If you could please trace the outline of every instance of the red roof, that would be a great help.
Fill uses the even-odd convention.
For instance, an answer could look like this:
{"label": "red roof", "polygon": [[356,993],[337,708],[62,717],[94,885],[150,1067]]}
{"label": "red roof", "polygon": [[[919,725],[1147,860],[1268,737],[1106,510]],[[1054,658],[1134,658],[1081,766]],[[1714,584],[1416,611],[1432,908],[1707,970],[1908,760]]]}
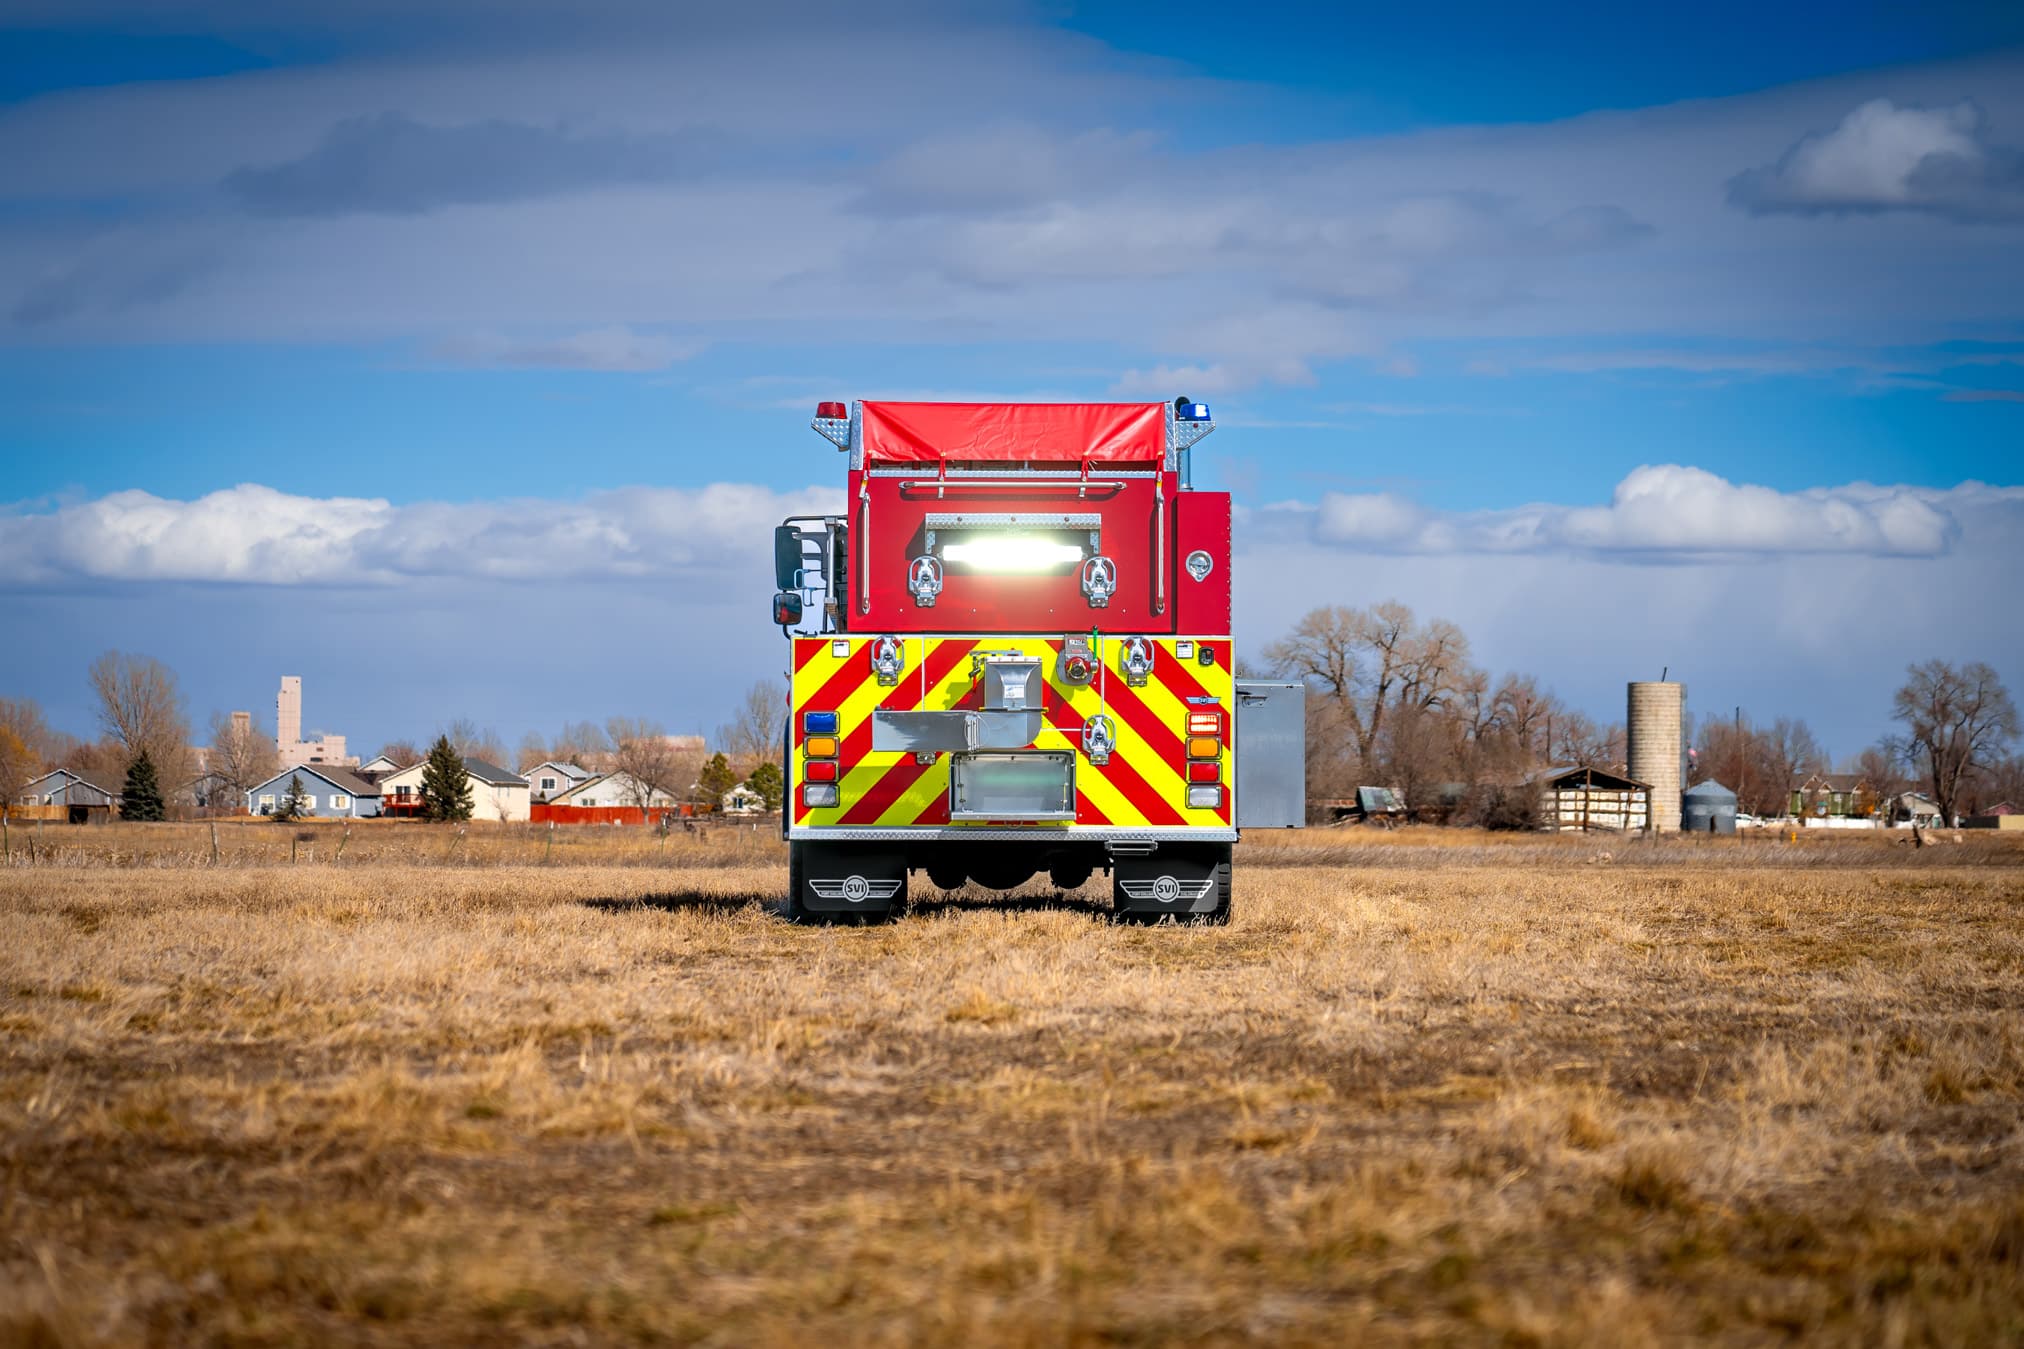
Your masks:
{"label": "red roof", "polygon": [[1166,455],[1164,404],[1015,404],[866,402],[862,404],[862,443],[867,462],[1001,461],[1100,462],[1158,462]]}

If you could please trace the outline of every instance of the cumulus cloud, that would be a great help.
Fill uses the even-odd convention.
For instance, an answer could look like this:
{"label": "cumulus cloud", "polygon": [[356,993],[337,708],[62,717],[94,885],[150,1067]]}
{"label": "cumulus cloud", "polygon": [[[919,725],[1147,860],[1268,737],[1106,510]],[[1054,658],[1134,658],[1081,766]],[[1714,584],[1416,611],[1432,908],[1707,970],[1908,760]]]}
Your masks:
{"label": "cumulus cloud", "polygon": [[839,492],[821,487],[785,493],[749,484],[717,483],[696,490],[640,487],[594,495],[577,502],[521,501],[396,505],[384,499],[303,497],[248,483],[186,502],[131,490],[49,510],[19,509],[0,515],[0,574],[17,584],[43,585],[75,580],[212,582],[263,585],[391,585],[423,577],[518,580],[723,576],[743,569],[764,575],[773,526],[787,515],[840,510]]}
{"label": "cumulus cloud", "polygon": [[396,111],[338,121],[313,150],[291,161],[236,169],[224,179],[225,189],[254,212],[282,216],[329,216],[353,213],[416,214],[443,206],[511,201],[591,188],[674,181],[722,161],[723,136],[691,127],[655,136],[574,133],[564,128],[497,119],[457,125],[430,125]]}
{"label": "cumulus cloud", "polygon": [[1944,107],[1902,106],[1885,97],[1856,106],[1834,129],[1808,135],[1789,148],[1775,164],[1750,170],[1729,181],[1729,201],[1757,214],[1916,211],[1965,222],[1998,222],[2024,219],[2024,152],[1988,142],[1982,110],[1968,100]]}
{"label": "cumulus cloud", "polygon": [[1692,560],[1697,558],[1797,554],[1832,554],[1914,558],[1944,555],[1959,532],[1950,507],[1961,493],[2003,495],[2007,490],[1970,485],[1951,493],[1863,484],[1789,492],[1729,481],[1705,470],[1673,464],[1634,469],[1618,484],[1607,506],[1535,504],[1500,511],[1434,512],[1393,494],[1325,494],[1313,515],[1313,535],[1318,542],[1358,551],[1390,553],[1571,553],[1636,560]]}
{"label": "cumulus cloud", "polygon": [[436,359],[452,364],[531,368],[642,372],[660,370],[701,353],[707,343],[636,330],[626,325],[613,325],[549,338],[518,339],[487,332],[459,335],[439,341],[431,352]]}

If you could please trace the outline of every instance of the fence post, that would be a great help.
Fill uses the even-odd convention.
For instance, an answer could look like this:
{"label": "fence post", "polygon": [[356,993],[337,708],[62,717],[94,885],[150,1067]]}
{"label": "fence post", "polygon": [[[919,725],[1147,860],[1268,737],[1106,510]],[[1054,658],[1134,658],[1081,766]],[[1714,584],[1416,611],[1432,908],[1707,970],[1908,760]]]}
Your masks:
{"label": "fence post", "polygon": [[548,823],[546,849],[544,856],[544,866],[552,861],[552,853],[555,831],[555,825],[552,820]]}
{"label": "fence post", "polygon": [[291,829],[291,865],[297,861],[297,856],[299,841]]}
{"label": "fence post", "polygon": [[333,863],[341,861],[342,853],[349,840],[350,832],[349,826],[346,825],[333,858]]}
{"label": "fence post", "polygon": [[4,849],[4,859],[11,863],[11,833],[9,829],[7,812],[5,806],[0,806],[0,849]]}
{"label": "fence post", "polygon": [[210,840],[211,862],[215,867],[219,862],[219,849],[217,829],[214,819],[210,825]]}

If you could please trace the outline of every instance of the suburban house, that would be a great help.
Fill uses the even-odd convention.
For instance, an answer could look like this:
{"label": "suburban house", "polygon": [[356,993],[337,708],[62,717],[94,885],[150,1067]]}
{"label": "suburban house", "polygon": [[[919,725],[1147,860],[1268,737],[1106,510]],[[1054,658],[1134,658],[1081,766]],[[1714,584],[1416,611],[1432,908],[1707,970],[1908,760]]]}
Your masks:
{"label": "suburban house", "polygon": [[553,801],[595,779],[598,775],[575,764],[547,760],[523,773],[530,785],[530,800],[536,804]]}
{"label": "suburban house", "polygon": [[1890,825],[1913,825],[1931,828],[1943,823],[1938,805],[1922,793],[1908,791],[1889,798],[1883,803],[1879,812],[1883,821]]}
{"label": "suburban house", "polygon": [[759,792],[744,784],[739,784],[724,793],[721,799],[721,808],[725,815],[749,815],[763,813],[765,809],[764,798]]}
{"label": "suburban house", "polygon": [[[472,819],[514,822],[528,821],[531,811],[530,791],[527,779],[481,759],[467,758],[463,761],[472,800]],[[422,781],[427,764],[425,760],[384,777],[379,785],[382,796],[382,812],[390,816],[414,818],[421,814]]]}
{"label": "suburban house", "polygon": [[256,816],[272,816],[278,814],[295,778],[302,782],[303,798],[298,817],[308,819],[335,819],[374,818],[381,814],[381,790],[376,784],[346,769],[327,764],[303,765],[285,768],[247,792],[247,813]]}
{"label": "suburban house", "polygon": [[628,773],[617,772],[593,777],[556,797],[552,804],[594,808],[627,807],[661,809],[678,805],[678,799],[664,789],[650,788]]}
{"label": "suburban house", "polygon": [[2024,814],[2012,803],[2005,800],[1963,821],[1966,827],[1988,829],[2024,830]]}
{"label": "suburban house", "polygon": [[384,754],[380,754],[353,770],[356,775],[376,781],[398,771],[404,766]]}
{"label": "suburban house", "polygon": [[85,779],[72,770],[59,768],[28,783],[22,793],[19,804],[27,809],[21,812],[31,817],[79,824],[104,821],[112,818],[120,802],[120,795]]}
{"label": "suburban house", "polygon": [[1788,812],[1797,818],[1867,818],[1873,815],[1880,804],[1876,791],[1865,777],[1859,774],[1814,773],[1794,782],[1789,791]]}

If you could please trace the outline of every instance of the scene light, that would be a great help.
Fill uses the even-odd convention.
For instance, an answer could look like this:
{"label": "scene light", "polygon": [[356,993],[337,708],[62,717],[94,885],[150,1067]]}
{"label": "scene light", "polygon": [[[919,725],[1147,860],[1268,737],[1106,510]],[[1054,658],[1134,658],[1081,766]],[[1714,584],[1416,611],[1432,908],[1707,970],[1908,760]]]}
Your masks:
{"label": "scene light", "polygon": [[944,560],[986,572],[1003,574],[1044,572],[1072,565],[1082,560],[1083,549],[1078,545],[1037,537],[1017,535],[994,535],[945,544],[942,550]]}
{"label": "scene light", "polygon": [[1222,788],[1218,786],[1190,786],[1187,790],[1187,804],[1189,809],[1218,809],[1222,802]]}

